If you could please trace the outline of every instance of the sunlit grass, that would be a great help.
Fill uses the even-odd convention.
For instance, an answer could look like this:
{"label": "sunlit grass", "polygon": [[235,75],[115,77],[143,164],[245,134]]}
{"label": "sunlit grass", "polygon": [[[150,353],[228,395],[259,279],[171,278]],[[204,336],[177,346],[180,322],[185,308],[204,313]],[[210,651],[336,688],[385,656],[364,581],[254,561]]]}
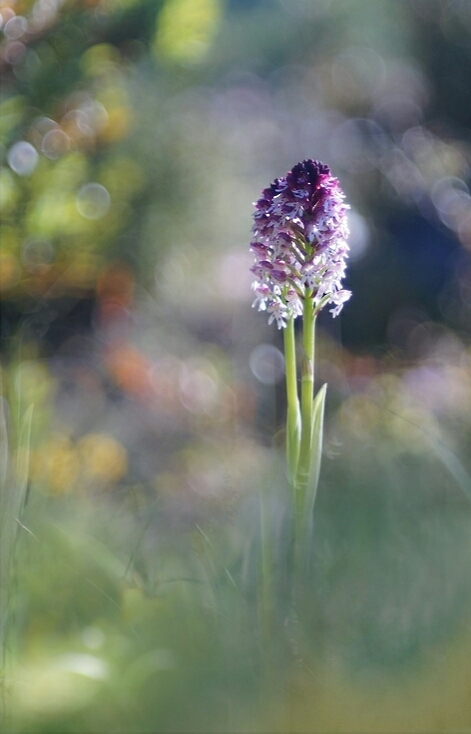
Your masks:
{"label": "sunlit grass", "polygon": [[[467,459],[461,449],[468,413],[453,394],[465,395],[469,372],[452,370],[455,387],[444,415],[436,411],[427,394],[412,394],[410,371],[380,372],[328,411],[325,454],[315,518],[311,568],[306,573],[301,600],[294,615],[290,601],[287,483],[275,449],[260,450],[251,441],[232,446],[250,467],[249,473],[233,471],[222,435],[218,443],[191,439],[186,451],[168,445],[178,463],[169,462],[152,486],[128,484],[123,449],[112,437],[92,431],[78,440],[32,425],[30,464],[27,457],[24,416],[19,451],[12,442],[9,451],[20,459],[15,486],[23,487],[26,465],[31,486],[26,507],[23,502],[9,518],[15,534],[13,576],[3,576],[3,598],[9,600],[6,682],[7,731],[168,731],[446,731],[469,727],[470,577],[469,501],[466,495]],[[44,421],[51,394],[45,379],[33,380],[33,366],[23,370],[25,397],[35,399]],[[270,566],[262,564],[260,528],[260,491],[263,495],[273,557]],[[339,361],[332,388],[333,405],[339,398]],[[211,418],[196,424],[211,436]],[[333,357],[330,345],[325,342],[320,354]],[[348,375],[348,356],[342,355],[344,377]],[[262,574],[269,572],[270,584],[262,586]]]}

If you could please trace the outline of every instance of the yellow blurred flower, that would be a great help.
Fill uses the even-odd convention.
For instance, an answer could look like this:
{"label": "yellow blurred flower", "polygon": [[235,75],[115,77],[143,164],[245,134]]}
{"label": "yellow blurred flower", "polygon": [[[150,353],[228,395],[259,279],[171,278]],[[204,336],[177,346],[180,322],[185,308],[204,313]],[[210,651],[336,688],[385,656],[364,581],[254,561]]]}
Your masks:
{"label": "yellow blurred flower", "polygon": [[74,446],[68,437],[63,435],[58,435],[52,437],[31,453],[30,472],[33,480],[39,481],[45,493],[57,495],[68,493],[74,489],[80,468],[80,461]]}
{"label": "yellow blurred flower", "polygon": [[125,106],[119,106],[107,110],[108,114],[108,120],[102,131],[100,131],[100,139],[107,143],[112,143],[120,140],[126,136],[131,129],[132,121],[132,114],[130,108]]}
{"label": "yellow blurred flower", "polygon": [[84,436],[77,444],[77,450],[81,459],[84,477],[107,484],[115,482],[122,478],[126,474],[128,466],[128,459],[126,450],[118,441],[108,435],[100,433],[91,433]]}

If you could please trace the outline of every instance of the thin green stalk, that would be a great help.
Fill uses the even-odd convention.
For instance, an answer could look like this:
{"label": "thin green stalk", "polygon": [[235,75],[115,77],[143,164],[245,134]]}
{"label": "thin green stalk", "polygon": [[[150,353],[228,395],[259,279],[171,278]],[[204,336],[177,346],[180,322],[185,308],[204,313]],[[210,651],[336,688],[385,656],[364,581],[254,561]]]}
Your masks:
{"label": "thin green stalk", "polygon": [[302,510],[304,503],[304,497],[310,476],[312,455],[313,406],[314,388],[314,361],[315,339],[315,317],[311,291],[307,291],[306,295],[303,322],[303,346],[304,350],[302,366],[301,399],[301,436],[297,478],[296,484],[300,495],[298,509]]}
{"label": "thin green stalk", "polygon": [[312,297],[312,291],[306,291],[303,320],[303,353],[301,384],[301,431],[299,455],[294,489],[295,493],[293,506],[294,518],[294,554],[293,558],[295,575],[299,575],[304,567],[304,561],[307,523],[306,512],[307,497],[312,461],[313,405],[314,383],[314,340],[315,318]]}
{"label": "thin green stalk", "polygon": [[284,331],[285,369],[286,379],[287,401],[287,434],[286,432],[288,474],[290,483],[294,486],[296,481],[298,460],[300,447],[301,419],[297,385],[296,350],[294,323],[294,319],[290,319]]}

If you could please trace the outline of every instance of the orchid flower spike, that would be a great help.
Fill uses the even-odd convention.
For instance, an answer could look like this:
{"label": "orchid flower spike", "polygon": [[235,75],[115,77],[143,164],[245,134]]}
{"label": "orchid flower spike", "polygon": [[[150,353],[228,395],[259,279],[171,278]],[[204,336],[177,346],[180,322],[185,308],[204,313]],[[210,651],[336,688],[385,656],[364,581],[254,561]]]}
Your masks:
{"label": "orchid flower spike", "polygon": [[269,323],[276,321],[278,328],[285,328],[288,321],[304,314],[308,298],[317,314],[326,304],[333,304],[331,311],[334,317],[339,314],[344,304],[351,296],[351,292],[342,288],[349,248],[347,238],[349,233],[346,213],[349,208],[344,202],[344,195],[337,179],[333,177],[329,168],[321,162],[309,159],[295,165],[284,177],[275,179],[269,187],[263,190],[261,196],[255,204],[253,235],[250,247],[255,259],[252,271],[256,277],[252,285],[256,297],[253,305],[269,314]]}

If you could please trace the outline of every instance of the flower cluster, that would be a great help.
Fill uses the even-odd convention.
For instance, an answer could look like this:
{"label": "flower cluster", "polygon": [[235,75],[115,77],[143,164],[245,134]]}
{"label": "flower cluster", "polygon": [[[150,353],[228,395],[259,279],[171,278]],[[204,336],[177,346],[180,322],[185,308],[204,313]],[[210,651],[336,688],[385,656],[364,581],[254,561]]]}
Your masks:
{"label": "flower cluster", "polygon": [[334,304],[333,315],[337,316],[352,293],[340,287],[346,265],[345,261],[349,249],[346,239],[349,234],[346,213],[348,207],[344,202],[344,196],[337,179],[332,176],[329,168],[320,162],[309,159],[297,164],[285,177],[277,178],[263,193],[255,204],[253,238],[250,247],[255,257],[255,263],[252,269],[256,279],[252,285],[256,298],[253,305],[269,313],[269,323],[276,321],[278,328],[284,328],[289,319],[302,315],[308,298],[315,309],[319,310],[328,303]]}

